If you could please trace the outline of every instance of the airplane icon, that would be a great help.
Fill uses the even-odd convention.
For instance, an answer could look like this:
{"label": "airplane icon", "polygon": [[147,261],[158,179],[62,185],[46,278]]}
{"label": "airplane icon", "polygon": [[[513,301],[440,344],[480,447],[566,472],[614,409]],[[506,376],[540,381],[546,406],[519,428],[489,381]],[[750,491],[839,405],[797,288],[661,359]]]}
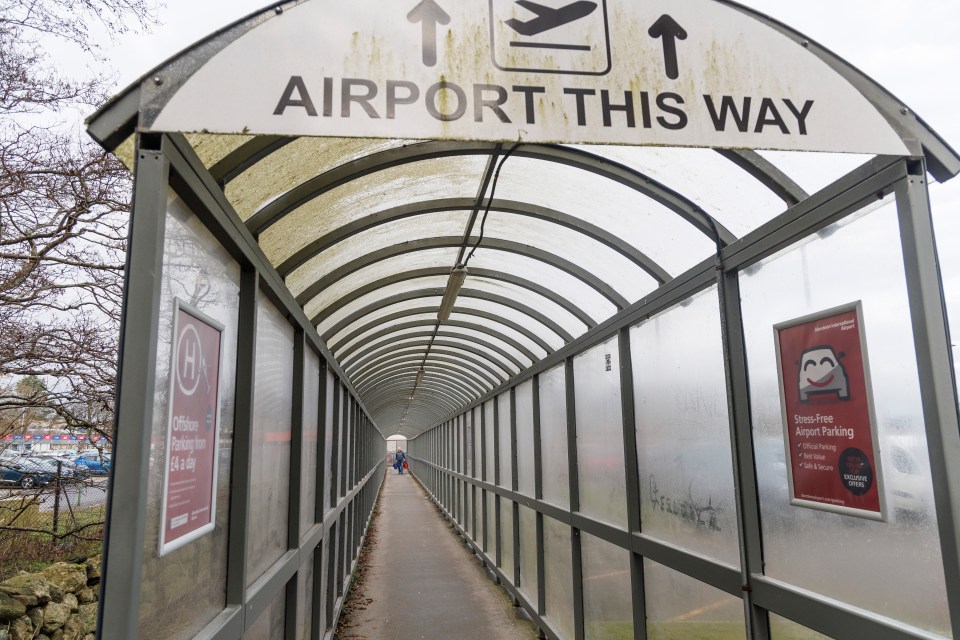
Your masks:
{"label": "airplane icon", "polygon": [[538,15],[537,17],[525,22],[513,18],[505,21],[507,25],[522,36],[534,36],[544,32],[575,21],[590,15],[598,7],[597,3],[584,0],[580,0],[559,9],[555,9],[526,0],[517,0],[516,4]]}

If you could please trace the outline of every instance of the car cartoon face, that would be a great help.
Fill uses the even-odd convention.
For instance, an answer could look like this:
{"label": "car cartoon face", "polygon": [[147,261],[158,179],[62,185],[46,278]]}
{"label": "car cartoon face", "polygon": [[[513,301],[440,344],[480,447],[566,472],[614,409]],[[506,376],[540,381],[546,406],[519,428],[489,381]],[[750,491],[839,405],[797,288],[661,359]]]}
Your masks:
{"label": "car cartoon face", "polygon": [[806,349],[799,360],[799,398],[801,402],[808,402],[811,395],[820,394],[836,393],[838,398],[842,400],[849,399],[848,379],[844,367],[840,362],[840,358],[831,346],[817,346]]}

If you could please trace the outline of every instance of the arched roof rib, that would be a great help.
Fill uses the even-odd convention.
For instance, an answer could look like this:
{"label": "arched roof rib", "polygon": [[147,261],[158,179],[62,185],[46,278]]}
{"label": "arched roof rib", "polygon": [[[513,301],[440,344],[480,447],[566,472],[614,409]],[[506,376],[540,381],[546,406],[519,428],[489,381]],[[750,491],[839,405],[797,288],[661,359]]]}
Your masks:
{"label": "arched roof rib", "polygon": [[[387,210],[374,213],[343,225],[306,246],[281,263],[278,268],[280,275],[285,277],[314,257],[333,247],[338,243],[352,236],[388,223],[407,218],[435,213],[473,209],[475,200],[463,198],[448,199],[409,203]],[[671,279],[671,275],[657,263],[638,249],[614,234],[581,219],[549,208],[526,203],[506,200],[495,200],[490,203],[489,211],[528,217],[556,224],[579,232],[621,254],[661,284]],[[302,303],[301,297],[309,294],[303,293],[297,299]]]}
{"label": "arched roof rib", "polygon": [[[381,326],[396,320],[401,320],[412,316],[428,314],[436,315],[440,307],[418,307],[405,311],[398,312],[381,317],[357,328],[339,339],[334,338],[328,345],[331,350],[336,352],[339,347],[346,344]],[[465,308],[457,308],[455,314],[481,319],[494,327],[501,326],[517,332],[536,344],[548,354],[553,353],[556,349],[552,346],[538,334],[530,329],[510,320],[491,313]]]}
{"label": "arched roof rib", "polygon": [[[433,267],[395,273],[364,285],[353,290],[326,306],[312,318],[314,324],[319,325],[336,313],[364,296],[391,285],[431,276],[448,276],[451,269],[444,267]],[[474,284],[478,279],[509,283],[542,296],[573,315],[587,326],[594,326],[598,320],[591,317],[573,302],[554,290],[517,274],[481,268],[471,268],[470,279]],[[302,305],[307,306],[312,298],[303,300]],[[548,345],[543,347],[549,350]]]}
{"label": "arched roof rib", "polygon": [[[327,192],[369,174],[410,163],[438,158],[471,155],[493,155],[502,152],[501,143],[430,141],[388,150],[355,160],[307,180],[267,204],[251,216],[246,222],[248,228],[256,237],[288,213]],[[521,144],[511,153],[516,156],[563,164],[606,178],[635,190],[671,210],[713,240],[715,227],[720,232],[720,241],[726,245],[737,238],[687,198],[653,179],[627,167],[584,151],[555,145]]]}
{"label": "arched roof rib", "polygon": [[[475,372],[478,377],[487,381],[493,388],[505,382],[507,378],[487,363],[466,353],[434,347],[426,357],[434,361],[453,363]],[[407,351],[397,350],[389,353],[365,364],[354,372],[352,378],[362,380],[381,366],[387,366],[392,363],[399,362],[423,362],[425,351]]]}
{"label": "arched roof rib", "polygon": [[435,321],[413,321],[396,325],[392,325],[377,331],[366,337],[363,341],[341,351],[334,351],[338,358],[346,359],[354,351],[383,338],[402,332],[406,332],[412,329],[433,329],[439,326],[472,330],[504,342],[534,362],[541,358],[520,342],[507,335],[481,324],[450,319],[441,325]]}
{"label": "arched roof rib", "polygon": [[459,340],[481,347],[492,355],[502,358],[501,362],[510,364],[515,371],[520,371],[528,367],[530,363],[524,363],[518,358],[502,347],[492,342],[478,337],[450,331],[432,329],[425,331],[414,331],[396,335],[390,334],[365,344],[361,348],[342,354],[335,354],[340,362],[346,367],[357,358],[367,355],[383,346],[392,344],[402,340],[417,338],[446,338],[454,341]]}
{"label": "arched roof rib", "polygon": [[424,356],[428,353],[427,346],[432,349],[441,348],[457,353],[461,351],[481,360],[500,370],[501,374],[510,377],[520,371],[508,363],[497,359],[494,355],[471,344],[446,340],[421,340],[397,345],[380,345],[377,349],[366,355],[358,356],[356,360],[348,365],[344,365],[345,372],[352,377],[354,372],[365,364],[393,352],[409,348],[422,348]]}
{"label": "arched roof rib", "polygon": [[[465,288],[460,291],[458,298],[473,298],[499,304],[522,313],[536,323],[560,337],[565,343],[573,340],[573,336],[555,321],[531,307],[508,297],[470,288]],[[344,329],[376,310],[401,302],[423,298],[442,297],[444,289],[423,289],[394,295],[371,304],[349,315],[322,332],[321,336],[325,342]],[[597,325],[593,320],[581,312],[577,317],[588,329]],[[310,319],[314,324],[318,324],[317,319]],[[575,311],[570,309],[571,314]]]}
{"label": "arched roof rib", "polygon": [[375,385],[369,386],[365,391],[366,397],[375,398],[381,390],[400,386],[409,387],[412,394],[418,390],[431,389],[446,389],[452,397],[456,397],[460,402],[467,403],[476,397],[477,391],[463,381],[455,378],[440,376],[434,372],[429,378],[425,376],[419,384],[416,383],[417,371],[385,377]]}
{"label": "arched roof rib", "polygon": [[[481,395],[491,390],[477,384],[475,380],[467,375],[458,373],[455,369],[449,368],[445,369],[424,365],[423,369],[425,373],[423,379],[425,380],[449,383],[461,389],[471,398]],[[361,393],[365,393],[393,381],[408,380],[411,374],[415,382],[421,368],[419,364],[412,364],[400,365],[380,372],[374,377],[365,381],[358,389]]]}
{"label": "arched roof rib", "polygon": [[[391,258],[419,251],[440,248],[456,248],[464,244],[461,237],[431,237],[427,236],[420,240],[400,243],[373,251],[338,267],[315,282],[298,297],[298,301],[311,299],[339,280],[361,269]],[[620,310],[630,304],[616,289],[585,268],[565,258],[545,250],[522,243],[506,240],[484,238],[483,247],[534,258],[569,274],[586,284],[606,298]]]}
{"label": "arched roof rib", "polygon": [[421,368],[425,371],[437,371],[443,374],[455,374],[469,383],[478,392],[487,393],[497,386],[497,382],[485,376],[483,372],[473,367],[465,366],[461,363],[448,358],[439,360],[428,355],[424,358],[417,359],[406,358],[385,363],[382,368],[375,371],[370,371],[366,375],[355,378],[358,389],[365,388],[368,383],[379,380],[379,376],[386,374],[394,375],[412,370],[417,374]]}

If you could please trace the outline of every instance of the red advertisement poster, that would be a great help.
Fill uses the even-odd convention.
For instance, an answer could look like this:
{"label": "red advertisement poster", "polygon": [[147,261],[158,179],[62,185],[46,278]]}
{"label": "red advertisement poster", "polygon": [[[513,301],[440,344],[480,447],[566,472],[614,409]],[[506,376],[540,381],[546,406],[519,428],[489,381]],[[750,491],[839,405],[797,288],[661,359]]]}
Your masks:
{"label": "red advertisement poster", "polygon": [[163,489],[162,520],[160,536],[160,555],[165,554],[190,542],[213,530],[216,506],[217,453],[219,437],[219,379],[222,325],[178,300],[175,304],[170,380],[170,391],[166,465]]}
{"label": "red advertisement poster", "polygon": [[885,520],[882,479],[861,307],[858,302],[779,324],[774,327],[785,433],[791,504],[877,520]]}

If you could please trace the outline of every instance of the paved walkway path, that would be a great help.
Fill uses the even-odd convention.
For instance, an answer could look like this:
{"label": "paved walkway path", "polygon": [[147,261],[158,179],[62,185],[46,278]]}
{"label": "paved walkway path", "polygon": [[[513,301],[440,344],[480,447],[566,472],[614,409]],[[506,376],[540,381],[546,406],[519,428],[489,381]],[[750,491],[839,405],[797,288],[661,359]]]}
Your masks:
{"label": "paved walkway path", "polygon": [[518,618],[506,592],[490,580],[482,567],[453,533],[414,478],[407,473],[400,477],[390,468],[381,495],[378,515],[374,518],[366,549],[360,578],[345,609],[337,638],[341,640],[438,640],[526,640],[536,638],[535,626]]}

